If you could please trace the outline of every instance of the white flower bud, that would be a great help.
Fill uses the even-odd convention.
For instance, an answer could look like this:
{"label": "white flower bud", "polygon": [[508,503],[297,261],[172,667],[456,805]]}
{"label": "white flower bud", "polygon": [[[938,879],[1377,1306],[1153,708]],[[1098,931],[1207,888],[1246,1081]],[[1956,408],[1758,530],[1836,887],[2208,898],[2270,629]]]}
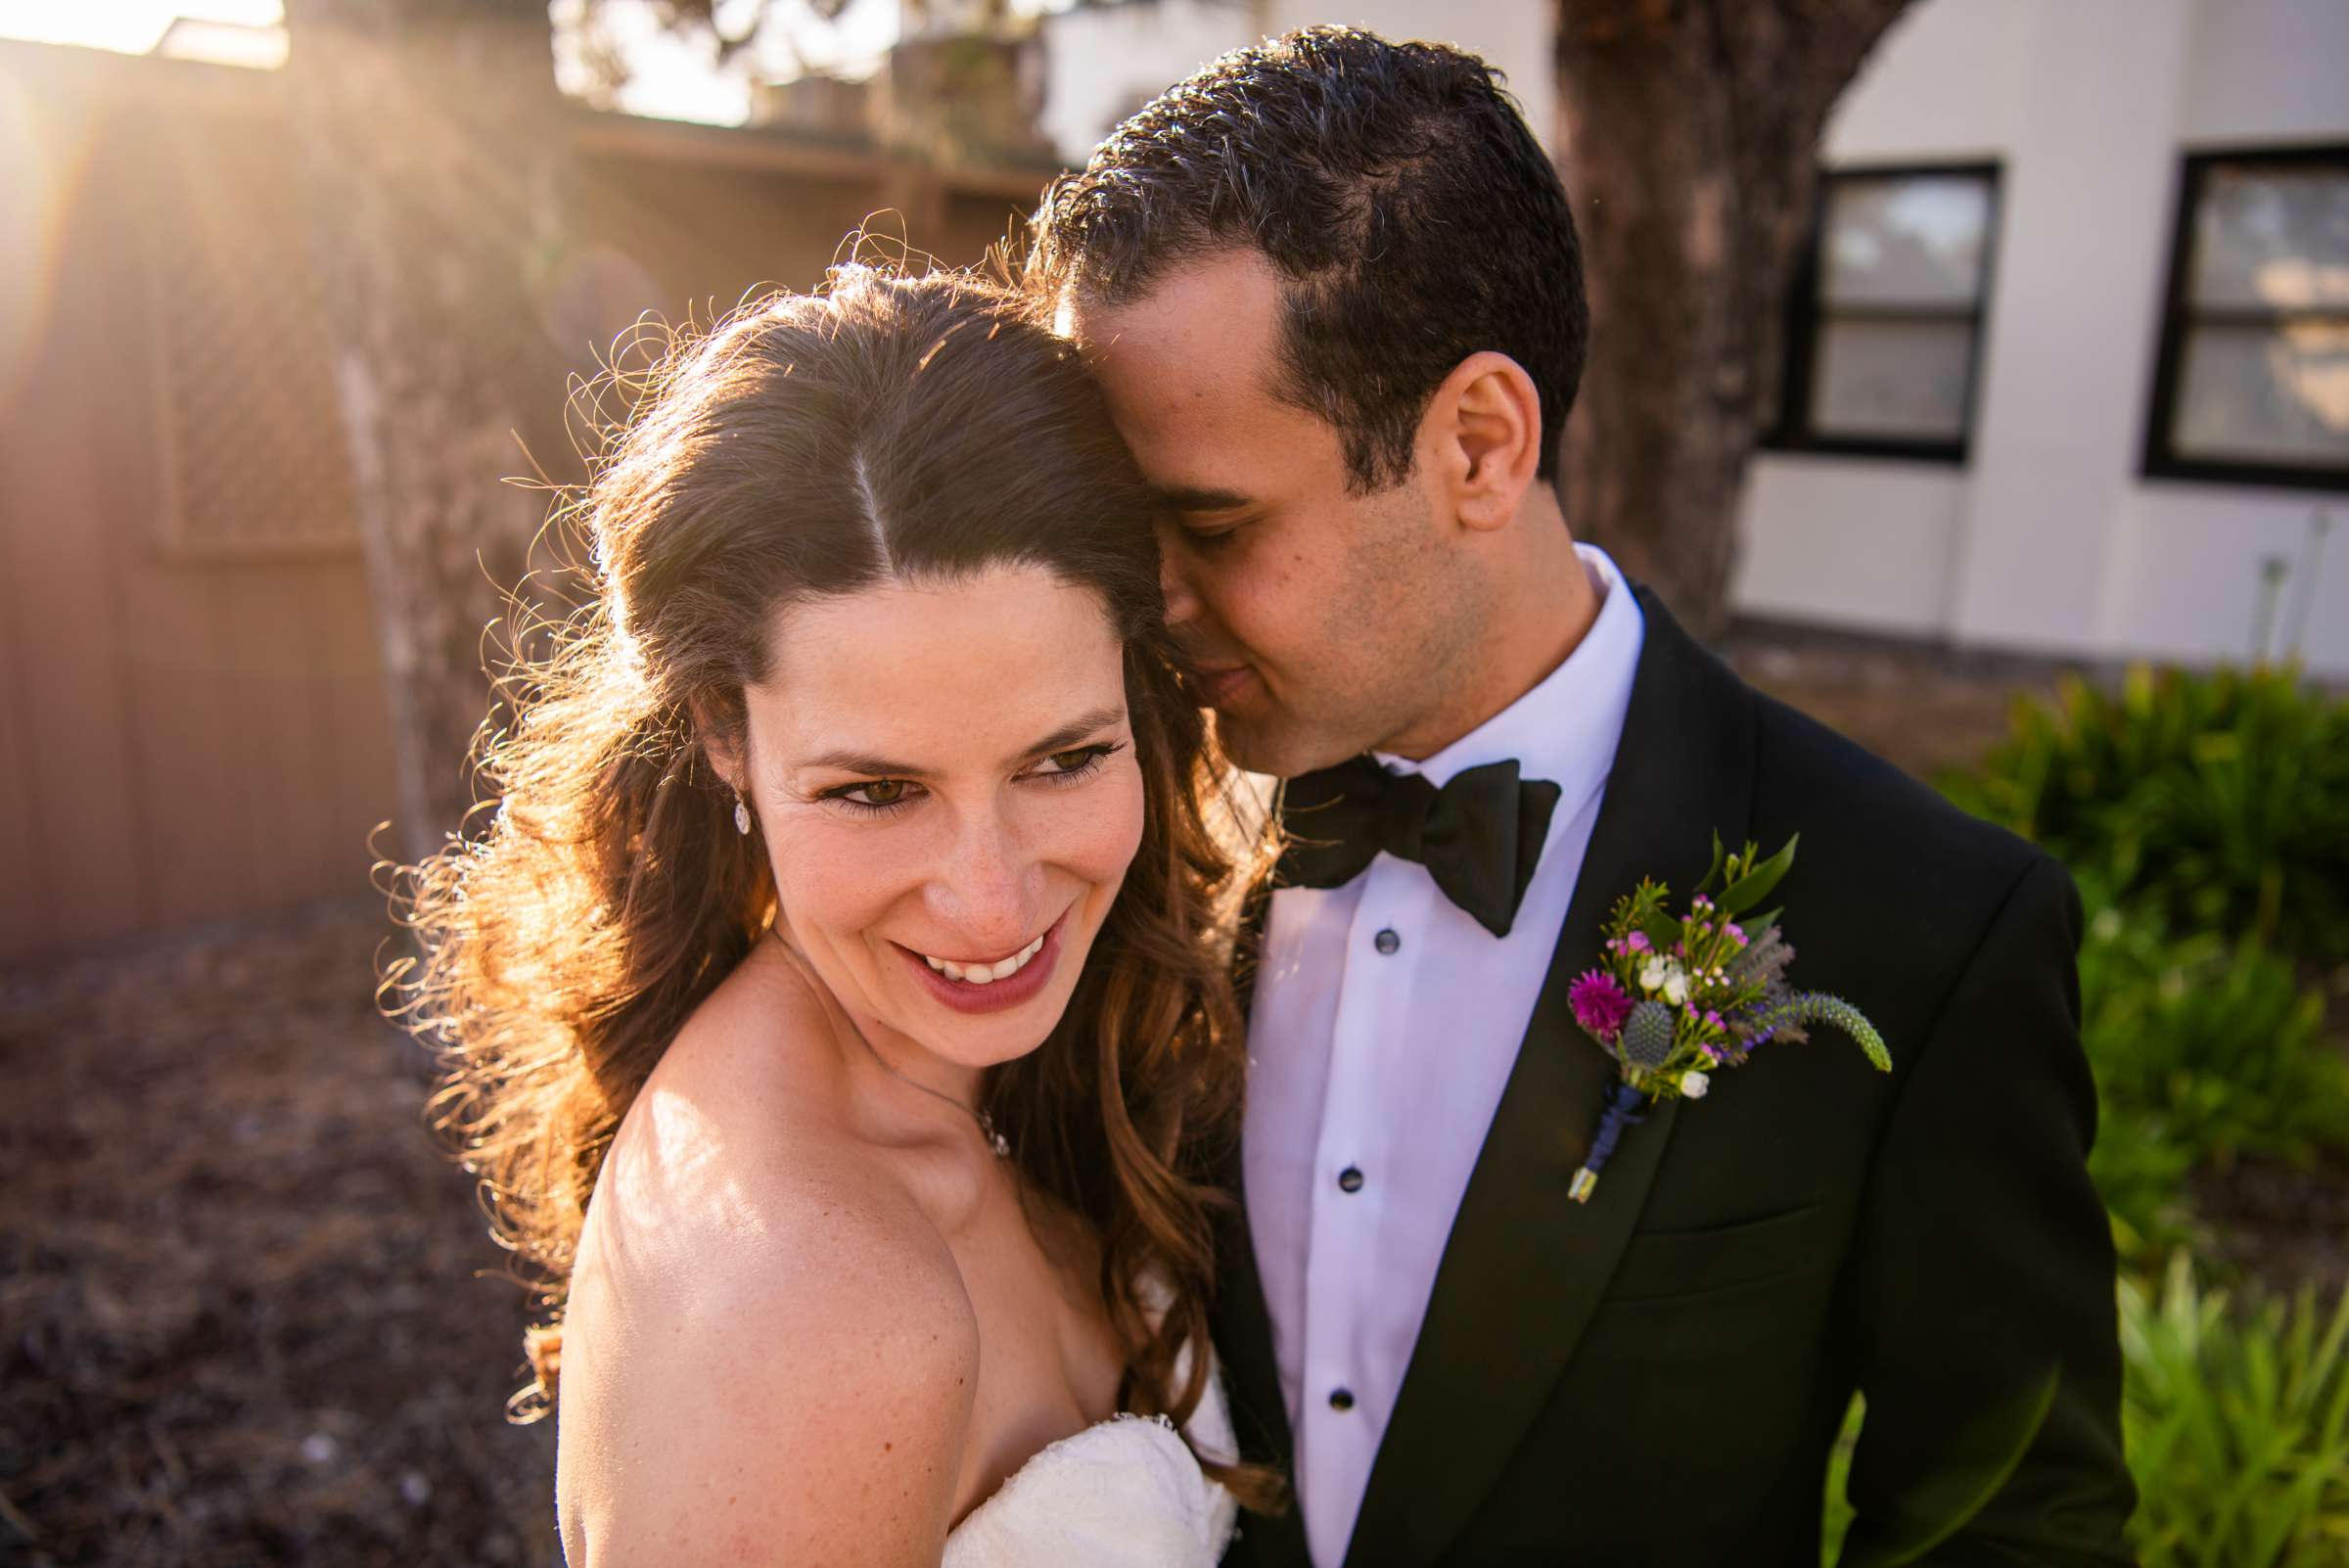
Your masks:
{"label": "white flower bud", "polygon": [[1680,1085],[1681,1094],[1688,1098],[1703,1098],[1709,1090],[1709,1077],[1701,1071],[1690,1071],[1682,1075]]}

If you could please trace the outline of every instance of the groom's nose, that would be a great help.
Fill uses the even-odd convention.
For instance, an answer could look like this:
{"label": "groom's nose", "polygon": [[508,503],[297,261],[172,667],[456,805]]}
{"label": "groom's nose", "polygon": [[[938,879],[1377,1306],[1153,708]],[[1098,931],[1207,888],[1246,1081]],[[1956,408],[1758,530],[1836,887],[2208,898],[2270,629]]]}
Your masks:
{"label": "groom's nose", "polygon": [[1180,569],[1174,548],[1161,547],[1161,582],[1167,623],[1171,628],[1198,619],[1202,606],[1198,594]]}

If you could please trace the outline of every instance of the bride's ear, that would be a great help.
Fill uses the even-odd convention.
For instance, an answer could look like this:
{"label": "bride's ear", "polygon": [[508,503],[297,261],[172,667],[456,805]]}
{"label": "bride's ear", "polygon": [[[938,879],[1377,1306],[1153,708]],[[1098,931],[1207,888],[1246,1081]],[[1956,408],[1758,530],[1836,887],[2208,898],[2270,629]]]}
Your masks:
{"label": "bride's ear", "polygon": [[746,791],[749,783],[738,738],[747,728],[747,718],[742,726],[731,726],[721,720],[716,707],[707,693],[697,693],[687,699],[686,710],[695,740],[704,760],[721,783],[739,792]]}

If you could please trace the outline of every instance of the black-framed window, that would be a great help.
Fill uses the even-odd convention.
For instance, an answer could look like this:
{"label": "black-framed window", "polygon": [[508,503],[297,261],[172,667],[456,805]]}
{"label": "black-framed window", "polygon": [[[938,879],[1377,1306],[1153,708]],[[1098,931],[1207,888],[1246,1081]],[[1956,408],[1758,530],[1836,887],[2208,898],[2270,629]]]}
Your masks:
{"label": "black-framed window", "polygon": [[1785,449],[1962,461],[1970,437],[1999,210],[1996,163],[1822,169],[1813,236],[1791,281],[1783,380],[1777,417],[1765,444]]}
{"label": "black-framed window", "polygon": [[2191,154],[2183,159],[2165,311],[2146,433],[2144,470],[2148,476],[2327,489],[2349,489],[2349,145]]}

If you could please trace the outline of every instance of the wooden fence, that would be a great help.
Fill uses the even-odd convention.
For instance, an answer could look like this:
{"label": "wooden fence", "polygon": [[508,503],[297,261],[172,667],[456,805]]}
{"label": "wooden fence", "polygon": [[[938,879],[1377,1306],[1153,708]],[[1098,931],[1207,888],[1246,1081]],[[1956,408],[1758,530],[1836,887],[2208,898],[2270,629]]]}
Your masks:
{"label": "wooden fence", "polygon": [[[16,188],[0,192],[0,966],[45,962],[115,939],[366,891],[370,829],[392,813],[390,740],[316,290],[308,267],[278,74],[29,45],[0,45],[0,163]],[[910,240],[948,260],[975,260],[1034,200],[1046,171],[937,171],[839,141],[580,114],[573,126],[580,161],[584,263],[564,330],[609,332],[648,308],[678,321],[764,283],[809,286],[867,214],[895,208]]]}

